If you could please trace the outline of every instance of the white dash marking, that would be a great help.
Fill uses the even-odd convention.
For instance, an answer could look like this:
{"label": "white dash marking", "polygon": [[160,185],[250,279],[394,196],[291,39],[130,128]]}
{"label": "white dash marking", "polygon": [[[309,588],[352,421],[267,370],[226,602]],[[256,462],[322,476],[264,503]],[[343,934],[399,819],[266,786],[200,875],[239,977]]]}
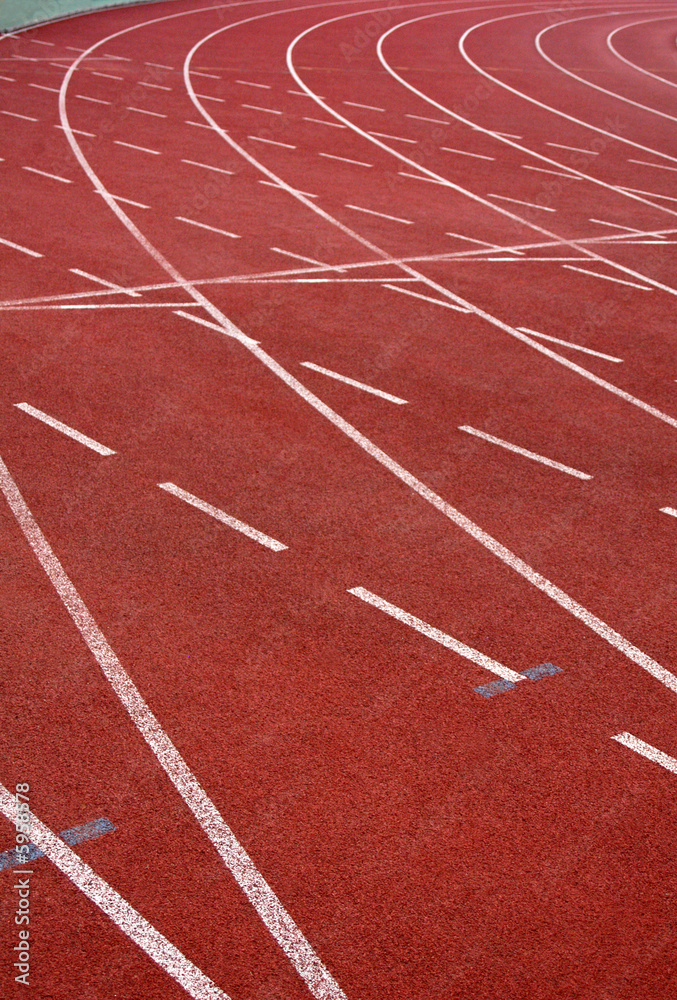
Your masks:
{"label": "white dash marking", "polygon": [[383,287],[409,295],[413,297],[464,313],[469,313],[470,310],[456,305],[446,301],[442,300],[403,288],[397,285],[393,285],[388,283],[384,283]]}
{"label": "white dash marking", "polygon": [[43,255],[6,239],[0,238],[0,244],[4,245],[19,251],[35,258],[41,258]]}
{"label": "white dash marking", "polygon": [[410,114],[405,114],[405,117],[418,120],[435,123],[438,124],[449,125],[449,121],[440,120],[422,116]]}
{"label": "white dash marking", "polygon": [[[76,134],[87,137],[95,138],[95,134],[73,128],[69,130]],[[63,126],[59,125],[55,125],[54,127],[64,132]]]}
{"label": "white dash marking", "polygon": [[548,207],[505,196],[493,193],[489,193],[486,197],[502,200],[532,208],[551,212],[557,211],[553,208]]}
{"label": "white dash marking", "polygon": [[19,403],[14,406],[40,420],[46,424],[93,450],[103,456],[115,455],[114,451],[102,445],[91,438],[74,429],[40,410],[26,403]]}
{"label": "white dash marking", "polygon": [[105,100],[99,99],[86,95],[76,94],[75,97],[80,99],[94,103],[110,106],[112,102]]}
{"label": "white dash marking", "polygon": [[[126,935],[150,958],[180,985],[193,1000],[229,1000],[228,996],[222,991],[136,910],[69,847],[31,812],[31,840],[57,868]],[[11,823],[16,822],[16,799],[4,786],[0,785],[0,810]]]}
{"label": "white dash marking", "polygon": [[149,110],[136,108],[128,105],[127,110],[132,111],[150,116],[162,118],[167,119],[168,115],[150,111]]}
{"label": "white dash marking", "polygon": [[151,62],[146,62],[145,65],[155,68],[163,69],[164,70],[173,71],[173,67],[162,64],[158,64]]}
{"label": "white dash marking", "polygon": [[652,291],[653,289],[648,286],[609,276],[568,264],[562,264],[562,267],[574,271],[605,280],[643,290]]}
{"label": "white dash marking", "polygon": [[156,84],[151,83],[143,81],[139,81],[140,85],[142,85],[148,88],[154,89],[158,89],[169,92],[173,89],[167,86]]}
{"label": "white dash marking", "polygon": [[6,82],[16,82],[16,78],[7,77],[9,76],[0,75],[0,80],[2,80]]}
{"label": "white dash marking", "polygon": [[235,80],[235,83],[256,88],[265,89],[271,90],[273,88],[269,85],[266,85],[253,82],[245,81],[239,80]]}
{"label": "white dash marking", "polygon": [[60,93],[59,88],[54,88],[47,86],[34,83],[27,84],[32,88],[53,93]]}
{"label": "white dash marking", "polygon": [[408,172],[402,171],[398,171],[398,175],[406,177],[411,179],[415,179],[421,181],[430,182],[439,185],[444,186],[448,186],[444,181],[438,180],[434,178],[431,178],[420,175],[416,175]]}
{"label": "white dash marking", "polygon": [[281,551],[289,548],[280,542],[227,514],[221,510],[185,491],[170,482],[157,484],[160,488],[204,512],[262,545],[275,551]]}
{"label": "white dash marking", "polygon": [[441,150],[447,151],[461,155],[477,158],[485,160],[494,161],[496,158],[487,155],[479,154],[474,153],[463,150],[459,150],[454,148],[446,147],[440,147]]}
{"label": "white dash marking", "polygon": [[664,513],[668,514],[672,516],[677,517],[677,510],[673,508],[667,507],[663,508],[660,508],[660,511]]}
{"label": "white dash marking", "polygon": [[140,151],[154,155],[162,155],[159,151],[136,145],[120,140],[114,140],[114,144]]}
{"label": "white dash marking", "polygon": [[396,404],[407,404],[408,401],[358,381],[342,375],[309,362],[301,362],[301,365],[334,379],[340,381],[371,394],[375,395],[392,402]]}
{"label": "white dash marking", "polygon": [[[149,209],[150,206],[123,197],[114,195],[107,191],[108,196],[112,198],[117,201],[137,207],[143,209]],[[100,194],[102,193],[95,189],[95,193]]]}
{"label": "white dash marking", "polygon": [[672,772],[677,774],[677,759],[674,758],[627,732],[624,732],[611,737],[614,740],[659,765]]}
{"label": "white dash marking", "polygon": [[209,95],[204,95],[195,93],[195,96],[203,100],[209,100],[221,103],[225,103],[225,99]]}
{"label": "white dash marking", "polygon": [[578,181],[582,179],[582,178],[573,174],[561,172],[535,166],[522,164],[522,168],[537,172],[543,173],[564,178],[571,180]]}
{"label": "white dash marking", "polygon": [[191,165],[197,166],[208,170],[229,175],[233,175],[234,171],[229,170],[222,168],[220,168],[194,161],[184,159],[180,161],[182,162]]}
{"label": "white dash marking", "polygon": [[131,58],[118,55],[104,54],[104,58],[109,59],[122,61],[133,62]]}
{"label": "white dash marking", "polygon": [[349,101],[343,101],[343,104],[348,106],[360,108],[385,113],[385,109],[377,107]]}
{"label": "white dash marking", "polygon": [[23,166],[22,169],[35,174],[59,181],[63,183],[71,184],[73,181],[69,179],[56,175],[28,166]]}
{"label": "white dash marking", "polygon": [[338,123],[322,120],[316,119],[309,117],[303,117],[302,120],[314,123],[322,124],[331,127],[335,127],[341,129],[346,129],[347,126]]}
{"label": "white dash marking", "polygon": [[[198,122],[187,120],[185,123],[192,126],[204,128],[211,129],[211,125],[203,122]],[[226,131],[228,130],[223,130]]]}
{"label": "white dash marking", "polygon": [[641,165],[644,165],[673,172],[677,172],[677,167],[671,167],[661,164],[652,163],[647,161],[643,161],[630,159],[628,162]]}
{"label": "white dash marking", "polygon": [[[284,187],[280,184],[271,181],[263,180],[259,180],[258,183],[275,188],[279,190],[287,192],[289,188]],[[301,194],[306,197],[314,199],[318,197],[316,194],[309,193],[298,189],[294,189],[294,193]]]}
{"label": "white dash marking", "polygon": [[[593,223],[620,230],[628,235],[632,234],[645,237],[656,235],[652,233],[648,233],[645,231],[636,229],[632,227],[621,225],[594,218],[590,218],[589,221]],[[659,237],[662,239],[665,237]]]}
{"label": "white dash marking", "polygon": [[69,268],[70,272],[83,277],[96,283],[102,286],[125,294],[131,297],[140,297],[140,293],[123,287],[115,283],[113,283],[84,271],[77,268]]}
{"label": "white dash marking", "polygon": [[282,115],[284,112],[274,109],[266,108],[258,106],[254,106],[244,103],[240,106],[249,109],[256,110],[276,115]]}
{"label": "white dash marking", "polygon": [[546,146],[547,145],[558,148],[582,153],[588,155],[596,156],[600,154],[595,151],[570,146],[552,142],[546,142]]}
{"label": "white dash marking", "polygon": [[580,479],[589,480],[592,476],[570,467],[552,460],[494,436],[475,429],[469,426],[465,425],[458,428],[460,430],[477,437],[500,446],[512,452],[516,453]]}
{"label": "white dash marking", "polygon": [[249,139],[267,144],[290,149],[296,149],[296,146],[289,144],[256,136],[248,136]]}
{"label": "white dash marking", "polygon": [[34,39],[29,39],[30,42],[34,44],[39,44],[44,46],[55,47],[55,43]]}
{"label": "white dash marking", "polygon": [[175,217],[177,220],[218,234],[227,236],[231,238],[241,238],[239,235],[213,227],[209,225],[202,223],[183,217]]}
{"label": "white dash marking", "polygon": [[354,210],[375,216],[404,224],[412,225],[414,223],[410,220],[406,220],[398,217],[391,216],[386,214],[350,204],[346,204],[345,207]]}
{"label": "white dash marking", "polygon": [[412,615],[362,587],[348,588],[349,593],[405,624],[463,657],[508,681],[515,683],[526,680],[525,676],[507,667]]}
{"label": "white dash marking", "polygon": [[191,75],[193,75],[211,79],[216,79],[218,80],[222,78],[217,75],[191,69],[190,71]]}
{"label": "white dash marking", "polygon": [[373,164],[362,162],[364,161],[356,161],[356,160],[336,155],[319,152],[318,155],[330,159],[348,163],[354,165],[358,165],[369,168],[373,168]]}
{"label": "white dash marking", "polygon": [[203,318],[186,313],[180,310],[174,310],[176,315],[213,330],[225,336],[231,337],[239,342],[249,346],[257,346],[259,342],[248,337],[240,331],[234,332],[230,329]]}
{"label": "white dash marking", "polygon": [[656,193],[624,186],[621,190],[644,195],[654,198],[671,201],[677,201],[677,197],[670,196],[663,194]]}
{"label": "white dash marking", "polygon": [[418,144],[418,140],[415,140],[398,136],[382,133],[374,131],[370,131],[366,134],[377,137],[389,139],[395,141],[403,142],[409,144]]}
{"label": "white dash marking", "polygon": [[119,76],[100,72],[96,71],[91,71],[92,75],[103,78],[116,80],[117,81],[121,81],[125,78]]}
{"label": "white dash marking", "polygon": [[587,354],[612,362],[618,363],[622,363],[623,359],[608,355],[571,342],[538,332],[528,328],[518,327],[518,330],[541,339],[556,343]]}
{"label": "white dash marking", "polygon": [[[288,257],[306,262],[325,269],[328,265],[314,259],[288,251],[273,246],[269,248],[275,252]],[[337,270],[341,270],[340,268],[336,268]]]}
{"label": "white dash marking", "polygon": [[0,113],[16,118],[33,122],[38,122],[39,120],[29,116],[17,113],[2,109],[0,109]]}

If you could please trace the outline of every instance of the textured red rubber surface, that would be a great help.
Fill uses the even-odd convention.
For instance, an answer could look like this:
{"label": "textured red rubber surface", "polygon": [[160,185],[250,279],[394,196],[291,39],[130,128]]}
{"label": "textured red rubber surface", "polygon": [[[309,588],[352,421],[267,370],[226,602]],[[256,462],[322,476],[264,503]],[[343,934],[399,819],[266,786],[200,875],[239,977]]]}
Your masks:
{"label": "textured red rubber surface", "polygon": [[[231,997],[235,1000],[664,1000],[675,992],[675,543],[677,140],[674,10],[657,4],[360,3],[177,1],[80,17],[0,40],[0,284],[0,488],[2,684],[0,861],[16,844],[14,787],[28,782],[32,842],[48,855],[30,862],[29,938],[19,938],[15,856],[0,872],[0,993],[22,996],[16,957],[30,940],[27,982],[38,1000]],[[116,829],[66,851],[48,835],[103,817]]]}

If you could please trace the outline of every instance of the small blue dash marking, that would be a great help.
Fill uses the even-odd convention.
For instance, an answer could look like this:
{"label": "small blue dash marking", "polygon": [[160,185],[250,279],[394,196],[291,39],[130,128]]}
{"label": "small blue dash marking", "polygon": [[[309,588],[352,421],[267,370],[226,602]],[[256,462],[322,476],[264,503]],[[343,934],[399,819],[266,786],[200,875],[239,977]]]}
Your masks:
{"label": "small blue dash marking", "polygon": [[498,694],[514,689],[516,685],[512,682],[504,679],[500,679],[488,684],[480,686],[474,689],[477,693],[486,698],[490,698]]}
{"label": "small blue dash marking", "polygon": [[[58,836],[71,847],[88,840],[95,839],[107,833],[115,831],[116,827],[106,818],[101,818],[61,832]],[[44,852],[31,843],[28,852],[18,853],[17,848],[0,853],[0,871],[22,865],[44,856]]]}
{"label": "small blue dash marking", "polygon": [[560,668],[549,662],[546,662],[533,668],[529,668],[523,672],[526,677],[534,681],[540,680],[544,677],[553,675],[562,672]]}

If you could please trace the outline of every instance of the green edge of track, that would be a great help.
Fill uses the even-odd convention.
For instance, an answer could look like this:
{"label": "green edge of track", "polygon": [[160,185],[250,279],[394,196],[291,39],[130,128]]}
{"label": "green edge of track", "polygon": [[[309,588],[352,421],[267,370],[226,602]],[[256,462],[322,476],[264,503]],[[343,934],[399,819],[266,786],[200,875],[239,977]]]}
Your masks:
{"label": "green edge of track", "polygon": [[66,17],[95,10],[142,3],[156,2],[156,0],[0,0],[0,32],[4,33]]}

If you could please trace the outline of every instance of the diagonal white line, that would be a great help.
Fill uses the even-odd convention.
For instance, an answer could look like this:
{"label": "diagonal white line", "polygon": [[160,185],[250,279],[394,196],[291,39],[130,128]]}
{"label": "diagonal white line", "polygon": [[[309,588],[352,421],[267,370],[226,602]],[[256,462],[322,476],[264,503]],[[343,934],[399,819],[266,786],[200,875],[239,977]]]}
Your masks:
{"label": "diagonal white line", "polygon": [[677,759],[674,758],[627,732],[623,732],[611,737],[612,739],[672,772],[677,774]]}
{"label": "diagonal white line", "polygon": [[171,494],[211,516],[262,545],[275,551],[282,551],[289,547],[237,519],[170,482],[156,484],[159,488]]}
{"label": "diagonal white line", "polygon": [[332,378],[350,385],[354,387],[375,395],[397,404],[406,404],[408,401],[348,377],[342,375],[309,362],[301,362],[301,365]]}
{"label": "diagonal white line", "polygon": [[567,466],[499,438],[481,431],[475,429],[468,425],[464,425],[457,428],[460,430],[516,453],[581,479],[587,480],[593,477],[573,468]]}
{"label": "diagonal white line", "polygon": [[602,274],[572,265],[564,264],[561,267],[574,271],[605,280],[643,290],[652,291],[651,287],[611,276]]}
{"label": "diagonal white line", "polygon": [[86,446],[92,450],[103,456],[115,455],[114,451],[102,445],[93,439],[76,430],[27,403],[18,403],[14,405],[19,409]]}

